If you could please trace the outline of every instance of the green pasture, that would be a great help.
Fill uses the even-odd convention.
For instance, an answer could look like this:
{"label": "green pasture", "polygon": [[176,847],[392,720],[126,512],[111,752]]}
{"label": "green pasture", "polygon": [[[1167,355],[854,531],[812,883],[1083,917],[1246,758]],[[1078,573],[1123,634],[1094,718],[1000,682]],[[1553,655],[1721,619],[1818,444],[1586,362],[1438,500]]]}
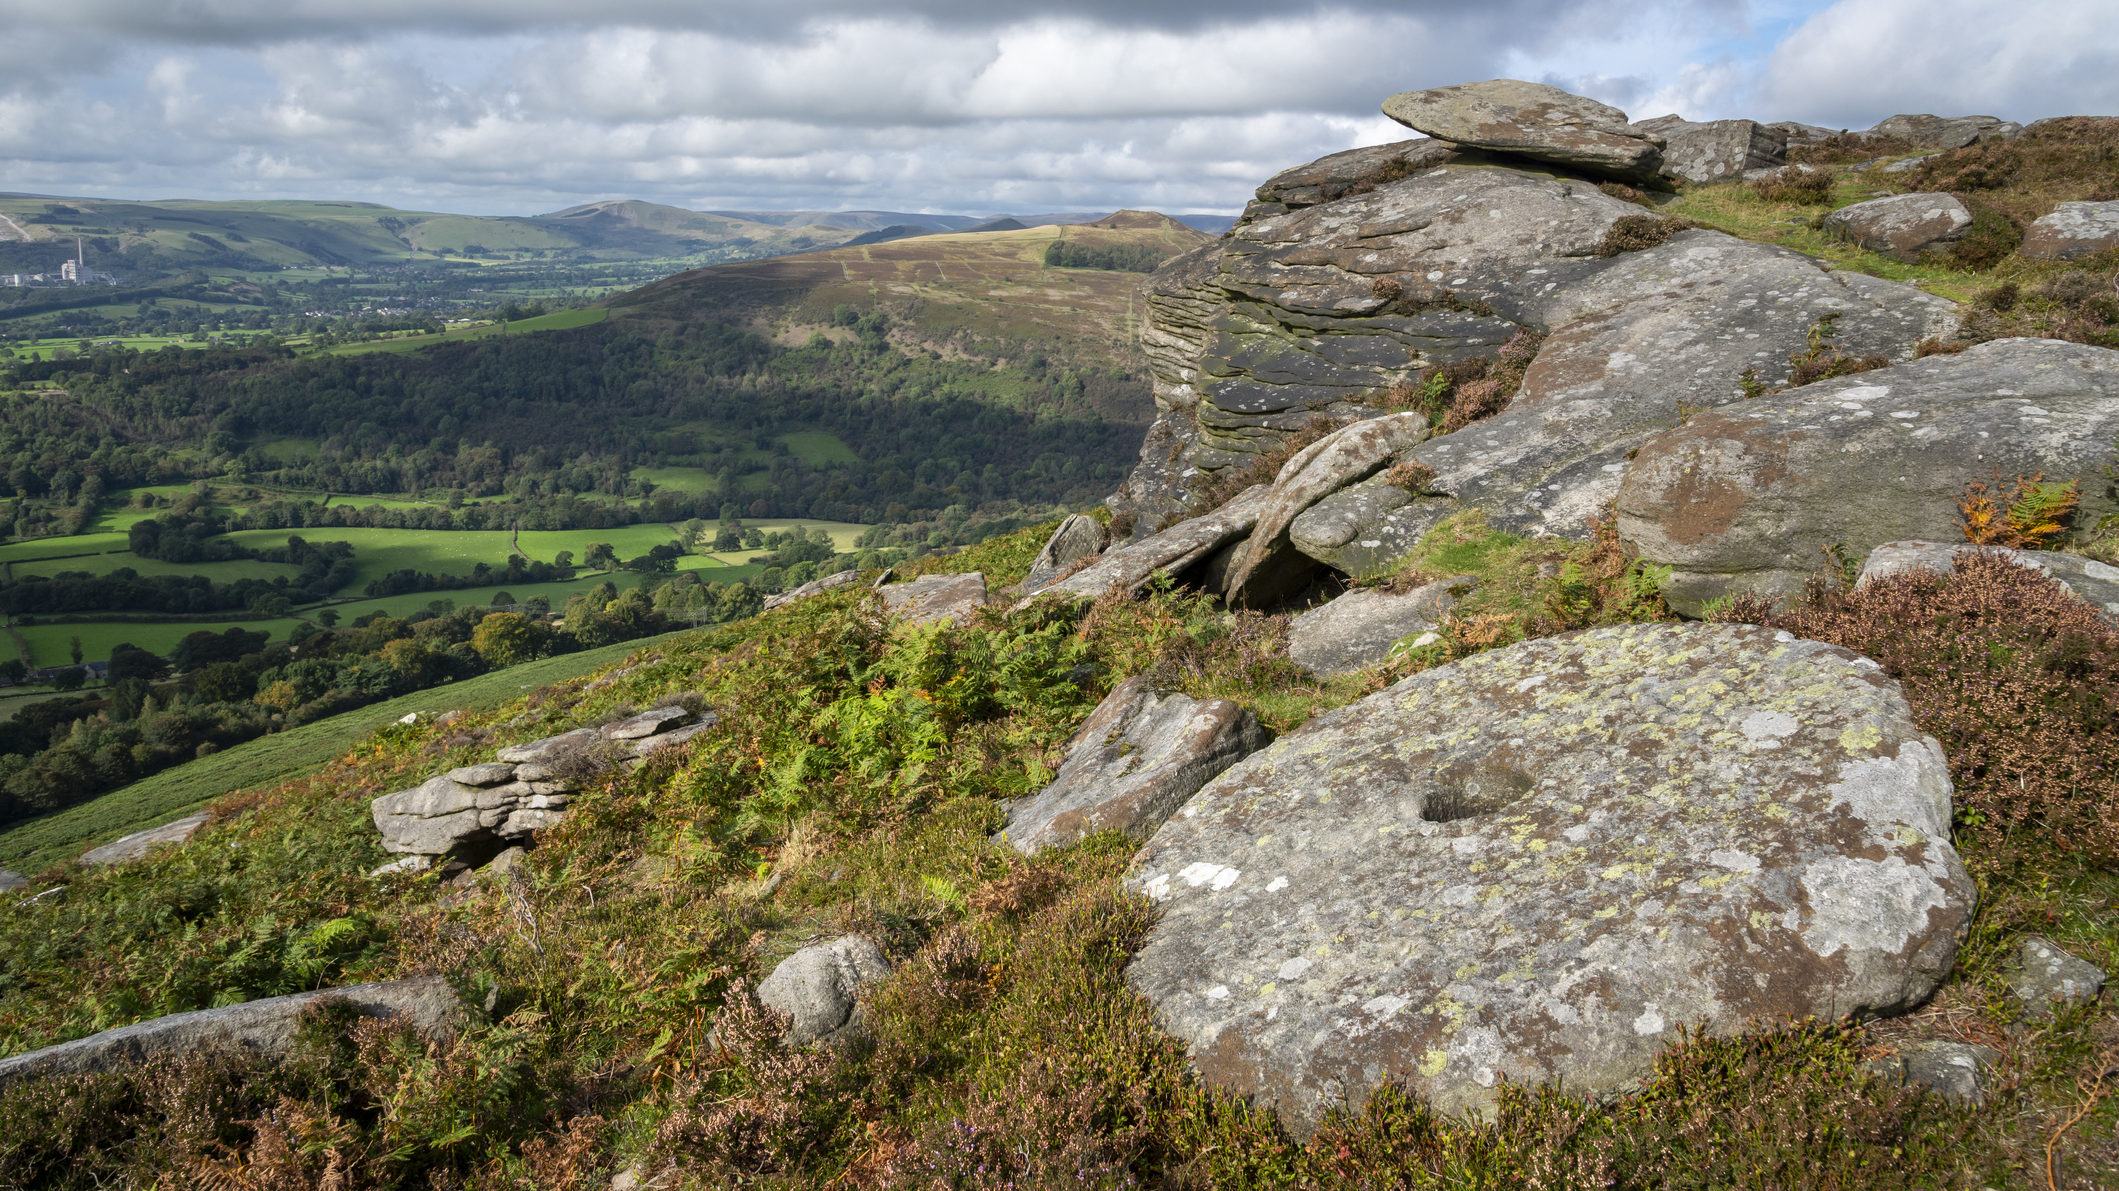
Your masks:
{"label": "green pasture", "polygon": [[667,637],[646,639],[537,661],[379,703],[255,740],[162,772],[78,806],[0,832],[0,864],[28,873],[57,864],[89,847],[167,821],[225,794],[271,784],[322,768],[377,729],[411,713],[490,709],[516,699],[535,687],[575,677],[616,662]]}
{"label": "green pasture", "polygon": [[205,576],[219,583],[230,583],[243,579],[272,579],[283,576],[292,579],[301,569],[291,564],[242,559],[217,562],[173,563],[139,557],[128,551],[122,550],[83,557],[42,559],[8,563],[8,575],[17,579],[35,576],[52,576],[65,572],[83,572],[97,576],[128,567],[143,576]]}
{"label": "green pasture", "polygon": [[0,562],[17,563],[79,555],[95,555],[128,549],[128,538],[124,532],[97,532],[63,537],[44,538],[0,545]]}
{"label": "green pasture", "polygon": [[634,467],[629,474],[630,478],[650,482],[658,489],[693,494],[711,492],[717,490],[713,475],[702,468],[686,467]]}
{"label": "green pasture", "polygon": [[791,432],[777,436],[778,441],[784,443],[795,456],[814,466],[857,463],[859,458],[852,448],[836,435],[825,430]]}
{"label": "green pasture", "polygon": [[38,687],[0,695],[0,721],[8,720],[27,707],[51,700],[74,697],[74,693]]}
{"label": "green pasture", "polygon": [[28,625],[18,623],[12,628],[31,649],[31,665],[37,667],[69,665],[71,638],[80,637],[84,662],[107,660],[116,644],[128,643],[166,657],[186,635],[202,630],[220,632],[234,624],[251,631],[267,631],[272,641],[286,641],[299,620],[291,617],[265,620],[132,621],[44,622]]}

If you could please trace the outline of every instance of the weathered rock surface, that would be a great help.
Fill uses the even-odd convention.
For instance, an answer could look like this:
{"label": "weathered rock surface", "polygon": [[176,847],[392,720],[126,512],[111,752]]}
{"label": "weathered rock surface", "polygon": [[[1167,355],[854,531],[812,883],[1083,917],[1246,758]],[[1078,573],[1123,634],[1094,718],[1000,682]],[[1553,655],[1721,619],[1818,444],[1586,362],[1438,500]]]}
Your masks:
{"label": "weathered rock surface", "polygon": [[1993,1049],[1976,1044],[1950,1041],[1922,1041],[1902,1046],[1895,1058],[1904,1082],[1928,1090],[1946,1098],[1974,1106],[1984,1103],[1989,1089],[1992,1071],[2001,1056]]}
{"label": "weathered rock surface", "polygon": [[987,590],[984,574],[976,572],[955,574],[932,574],[920,576],[906,583],[887,586],[878,590],[890,614],[911,624],[920,625],[949,620],[966,620],[987,605]]}
{"label": "weathered rock surface", "polygon": [[1381,469],[1397,454],[1429,437],[1431,427],[1425,414],[1405,411],[1360,421],[1332,433],[1298,452],[1280,469],[1259,520],[1233,560],[1226,579],[1226,593],[1231,604],[1267,607],[1305,585],[1318,564],[1292,547],[1286,531],[1296,517],[1320,499]]}
{"label": "weathered rock surface", "polygon": [[1897,139],[1922,147],[1952,149],[1987,140],[2011,139],[2021,133],[2022,126],[1991,116],[1940,117],[1927,114],[1902,114],[1887,118],[1867,131],[1867,135]]}
{"label": "weathered rock surface", "polygon": [[1017,603],[1016,609],[1028,607],[1033,601],[1050,595],[1092,600],[1112,592],[1136,590],[1157,573],[1180,575],[1230,542],[1247,535],[1255,525],[1271,490],[1264,484],[1253,486],[1210,513],[1179,523],[1153,535],[1108,550],[1088,567]]}
{"label": "weathered rock surface", "polygon": [[1464,580],[1442,580],[1397,595],[1377,589],[1354,589],[1295,617],[1290,624],[1288,658],[1315,675],[1328,676],[1362,669],[1387,659],[1393,645],[1402,638],[1438,629],[1455,605],[1453,588]]}
{"label": "weathered rock surface", "polygon": [[795,1046],[835,1040],[859,1028],[857,997],[861,987],[888,977],[892,969],[882,951],[870,940],[857,936],[848,936],[803,948],[779,964],[757,987],[756,994],[762,1004],[792,1019],[786,1041]]}
{"label": "weathered rock surface", "polygon": [[1861,247],[1904,261],[1913,262],[1945,252],[1971,228],[1972,214],[1953,196],[1941,193],[1917,193],[1875,199],[1834,210],[1823,221],[1826,230],[1847,238]]}
{"label": "weathered rock surface", "polygon": [[1789,145],[1806,145],[1818,143],[1840,134],[1841,130],[1831,129],[1819,126],[1790,121],[1770,123],[1766,127],[1781,134]]}
{"label": "weathered rock surface", "polygon": [[2011,339],[1816,384],[1706,412],[1643,444],[1617,492],[1620,539],[1643,559],[1675,568],[1665,595],[1673,608],[1693,616],[1715,597],[1746,590],[1781,599],[1798,593],[1830,543],[1862,555],[1885,542],[1959,538],[1957,499],[1972,480],[2043,472],[2048,481],[2083,480],[2081,517],[2090,525],[2114,508],[2101,480],[2119,430],[2119,352],[2058,341]]}
{"label": "weathered rock surface", "polygon": [[1552,283],[1534,303],[1539,322],[1554,326],[1508,409],[1451,434],[1431,438],[1401,454],[1434,470],[1425,495],[1415,496],[1374,477],[1316,502],[1289,526],[1295,548],[1352,575],[1372,574],[1388,568],[1439,521],[1465,508],[1482,508],[1491,524],[1518,533],[1580,537],[1618,490],[1632,452],[1680,421],[1684,410],[1742,401],[1747,370],[1768,386],[1782,384],[1820,318],[1836,314],[1836,344],[1851,354],[1909,358],[1918,339],[1953,333],[1959,318],[1952,304],[1917,289],[1855,273],[1827,271],[1802,254],[1705,231],[1682,232],[1660,247],[1621,255],[1593,274]]}
{"label": "weathered rock surface", "polygon": [[846,570],[812,580],[793,589],[770,596],[763,603],[762,610],[769,611],[827,591],[846,586],[858,580],[858,571]]}
{"label": "weathered rock surface", "polygon": [[1209,1081],[1274,1106],[1284,1121],[1306,1132],[1331,1103],[1356,1103],[1382,1079],[1402,1080],[1446,1110],[1488,1104],[1501,1077],[1532,1084],[1561,1079],[1573,1094],[1611,1091],[1644,1074],[1681,1023],[1723,1034],[1794,1017],[1899,1012],[1921,1003],[1950,970],[1975,892],[1949,842],[1952,791],[1940,747],[1915,726],[1899,689],[1867,658],[1754,626],[1660,624],[1603,629],[1532,641],[1426,672],[1316,720],[1213,780],[1150,839],[1131,878],[1162,910],[1128,974]]}
{"label": "weathered rock surface", "polygon": [[1417,139],[1346,150],[1282,172],[1259,187],[1244,218],[1255,218],[1327,202],[1448,162],[1457,147],[1445,140]]}
{"label": "weathered rock surface", "polygon": [[28,878],[22,874],[12,870],[0,869],[0,893],[10,892],[28,886]]}
{"label": "weathered rock surface", "polygon": [[1208,781],[1265,744],[1265,732],[1249,712],[1227,699],[1199,700],[1154,688],[1143,676],[1125,680],[1105,698],[1079,730],[1054,782],[1014,806],[1002,836],[1024,855],[1073,842],[1100,830],[1151,833]]}
{"label": "weathered rock surface", "polygon": [[2018,250],[2026,258],[2046,260],[2070,260],[2119,247],[2119,201],[2075,201],[2061,203],[2050,213],[2033,222]]}
{"label": "weathered rock surface", "polygon": [[2019,950],[2017,966],[2008,983],[2009,993],[2025,1019],[2036,1021],[2050,1019],[2058,1009],[2087,1003],[2098,996],[2105,981],[2105,973],[2094,965],[2069,953],[2043,937],[2032,936],[2025,939]]}
{"label": "weathered rock surface", "polygon": [[209,815],[203,810],[159,827],[130,834],[110,843],[86,851],[77,859],[81,865],[94,867],[114,865],[139,860],[155,847],[182,845],[209,821]]}
{"label": "weathered rock surface", "polygon": [[344,1001],[365,1015],[402,1020],[429,1037],[443,1037],[454,1031],[462,1012],[454,993],[441,978],[427,977],[295,994],[157,1018],[66,1043],[0,1059],[0,1086],[14,1081],[113,1070],[145,1060],[227,1050],[242,1050],[266,1057],[279,1057],[287,1052],[303,1011],[329,998]]}
{"label": "weathered rock surface", "polygon": [[1104,549],[1106,538],[1104,527],[1093,518],[1083,514],[1072,514],[1061,523],[1033,561],[1022,587],[1024,594],[1033,594],[1048,586],[1070,567],[1083,560],[1094,557]]}
{"label": "weathered rock surface", "polygon": [[1703,184],[1739,179],[1750,170],[1776,169],[1784,165],[1789,136],[1776,127],[1742,119],[1695,122],[1673,115],[1638,122],[1635,127],[1663,136],[1663,170],[1669,174]]}
{"label": "weathered rock surface", "polygon": [[[681,744],[719,723],[712,712],[695,714],[680,705],[653,708],[599,727],[585,727],[498,750],[497,761],[455,768],[414,788],[386,794],[371,801],[371,815],[386,851],[424,857],[463,855],[473,859],[557,824],[583,776],[615,764],[634,764],[658,751]],[[376,870],[377,875],[389,871],[422,871],[425,866],[395,865]]]}
{"label": "weathered rock surface", "polygon": [[1962,542],[1907,541],[1884,543],[1869,553],[1857,580],[1857,587],[1893,574],[1916,570],[1947,575],[1960,555],[1973,552],[1996,555],[2053,577],[2079,597],[2119,618],[2119,568],[2079,555],[2056,552],[2020,550],[1996,546],[1975,546]]}
{"label": "weathered rock surface", "polygon": [[1384,115],[1430,136],[1476,148],[1506,152],[1630,181],[1649,181],[1659,175],[1663,157],[1653,136],[1628,122],[1624,111],[1545,85],[1508,78],[1394,94],[1383,102]]}

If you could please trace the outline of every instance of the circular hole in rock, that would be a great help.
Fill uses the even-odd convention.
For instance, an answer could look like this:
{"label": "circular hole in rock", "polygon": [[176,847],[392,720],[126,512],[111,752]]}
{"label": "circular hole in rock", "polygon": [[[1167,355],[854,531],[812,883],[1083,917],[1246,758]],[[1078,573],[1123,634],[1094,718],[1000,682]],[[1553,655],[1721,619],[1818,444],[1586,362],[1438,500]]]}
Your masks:
{"label": "circular hole in rock", "polygon": [[1474,763],[1460,763],[1443,770],[1436,786],[1423,801],[1420,817],[1427,822],[1443,823],[1459,821],[1494,813],[1528,795],[1537,783],[1531,775],[1511,765],[1489,759]]}

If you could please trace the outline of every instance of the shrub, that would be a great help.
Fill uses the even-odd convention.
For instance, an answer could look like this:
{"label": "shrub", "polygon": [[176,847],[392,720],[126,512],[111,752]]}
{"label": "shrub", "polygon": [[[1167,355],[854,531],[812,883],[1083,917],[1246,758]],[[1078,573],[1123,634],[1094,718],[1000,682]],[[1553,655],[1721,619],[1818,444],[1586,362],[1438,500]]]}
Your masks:
{"label": "shrub", "polygon": [[1818,169],[1804,169],[1794,164],[1754,180],[1751,184],[1752,191],[1762,200],[1774,202],[1808,204],[1822,204],[1830,201],[1833,188],[1833,176],[1829,171]]}
{"label": "shrub", "polygon": [[1790,357],[1792,368],[1785,388],[1793,388],[1824,380],[1886,367],[1892,362],[1882,354],[1856,358],[1843,352],[1832,340],[1839,315],[1835,312],[1822,315],[1807,333],[1805,350]]}
{"label": "shrub", "polygon": [[2042,471],[2029,477],[2019,476],[2005,492],[1998,471],[1991,486],[1985,481],[1972,481],[1959,501],[1960,528],[1969,543],[2041,550],[2063,533],[2080,502],[2079,483],[2044,482]]}
{"label": "shrub", "polygon": [[1960,556],[1950,576],[1909,571],[1850,590],[1816,581],[1801,606],[1778,614],[1755,598],[1740,598],[1713,618],[1758,623],[1854,650],[1878,661],[1902,685],[1918,726],[1940,739],[1955,783],[1957,820],[1969,829],[2005,838],[2019,833],[2103,863],[2119,857],[2119,631],[2057,580],[1991,554]]}
{"label": "shrub", "polygon": [[1951,261],[1959,267],[1970,270],[1992,269],[2017,250],[2024,238],[2023,230],[2007,212],[1969,193],[1957,193],[1958,197],[1973,215],[1973,224],[1950,250]]}
{"label": "shrub", "polygon": [[1607,230],[1597,250],[1598,257],[1611,257],[1622,253],[1647,249],[1662,245],[1678,232],[1694,226],[1690,221],[1661,215],[1628,215],[1619,217]]}
{"label": "shrub", "polygon": [[1387,483],[1415,496],[1427,493],[1437,474],[1428,465],[1412,460],[1406,460],[1393,464],[1384,475]]}

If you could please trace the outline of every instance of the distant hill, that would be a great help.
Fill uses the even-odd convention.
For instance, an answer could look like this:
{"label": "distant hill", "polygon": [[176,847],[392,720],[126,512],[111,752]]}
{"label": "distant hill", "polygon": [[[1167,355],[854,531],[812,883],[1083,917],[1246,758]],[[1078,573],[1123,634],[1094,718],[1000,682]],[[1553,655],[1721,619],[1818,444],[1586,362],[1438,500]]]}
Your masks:
{"label": "distant hill", "polygon": [[817,333],[837,336],[846,311],[886,313],[901,346],[992,357],[1019,357],[1028,349],[1067,359],[1129,367],[1137,361],[1134,338],[1143,309],[1141,272],[1091,268],[1057,268],[1046,265],[1047,249],[1057,241],[1107,252],[1170,258],[1208,242],[1209,236],[1159,213],[1124,211],[1080,223],[928,234],[715,266],[683,273],[609,300],[613,322],[737,321],[784,343],[798,343]]}

